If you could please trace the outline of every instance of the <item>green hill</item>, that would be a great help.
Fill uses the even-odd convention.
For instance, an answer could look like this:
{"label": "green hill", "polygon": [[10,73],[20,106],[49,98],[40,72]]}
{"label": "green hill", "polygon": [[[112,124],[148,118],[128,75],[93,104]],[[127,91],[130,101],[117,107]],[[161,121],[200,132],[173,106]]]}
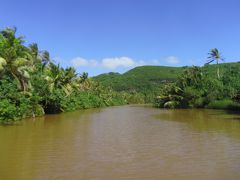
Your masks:
{"label": "green hill", "polygon": [[159,85],[163,82],[174,81],[177,77],[177,76],[181,74],[184,68],[175,67],[157,66],[140,66],[142,67],[137,67],[123,74],[115,73],[111,72],[106,74],[102,74],[98,76],[94,77],[94,79],[106,86],[112,86],[115,90],[120,91],[141,91],[145,89],[154,88]]}
{"label": "green hill", "polygon": [[[125,73],[121,74],[112,72],[99,75],[92,78],[105,86],[111,86],[114,90],[118,91],[139,92],[143,93],[144,95],[149,96],[148,99],[149,100],[155,96],[164,83],[173,82],[177,79],[188,66],[180,67],[157,66],[141,66],[132,69]],[[240,63],[221,63],[220,66],[220,73],[222,74],[228,69],[240,67]],[[214,64],[212,65],[208,65],[202,67],[205,72],[209,74],[209,76],[216,77],[216,65]]]}

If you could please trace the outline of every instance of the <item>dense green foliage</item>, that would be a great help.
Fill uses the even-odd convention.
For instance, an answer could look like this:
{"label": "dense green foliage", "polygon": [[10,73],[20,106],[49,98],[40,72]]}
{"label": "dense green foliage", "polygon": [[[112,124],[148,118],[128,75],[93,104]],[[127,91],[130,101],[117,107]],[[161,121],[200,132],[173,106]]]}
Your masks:
{"label": "dense green foliage", "polygon": [[102,74],[93,78],[89,78],[87,73],[78,74],[73,67],[63,68],[59,65],[53,63],[48,52],[39,50],[36,43],[26,46],[22,37],[16,37],[16,29],[6,28],[0,32],[0,122],[9,123],[22,118],[40,116],[46,113],[57,113],[81,109],[119,105],[130,103],[140,103],[153,102],[156,107],[174,108],[203,107],[223,109],[240,109],[240,63],[229,63],[219,64],[222,59],[217,49],[212,49],[209,54],[211,59],[206,63],[216,62],[217,64],[200,67],[179,67],[147,66],[137,67],[123,74],[115,73]]}
{"label": "dense green foliage", "polygon": [[79,76],[73,67],[63,68],[55,64],[51,61],[49,53],[46,51],[40,51],[37,44],[35,43],[26,46],[22,37],[16,37],[16,29],[6,28],[0,32],[0,122],[5,123],[9,123],[23,118],[30,117],[40,116],[46,113],[58,113],[66,111],[71,111],[79,109],[91,108],[125,104],[128,103],[143,103],[143,98],[137,93],[114,92],[111,88],[107,88],[89,78],[87,73],[83,73]]}
{"label": "dense green foliage", "polygon": [[130,92],[140,92],[145,99],[145,102],[152,102],[152,101],[157,95],[162,87],[162,85],[169,82],[173,82],[177,79],[178,75],[182,73],[184,71],[185,67],[178,68],[178,67],[155,66],[140,66],[142,67],[137,67],[123,74],[115,73],[102,74],[93,78],[95,80],[107,86],[111,86],[114,90],[119,92],[123,91]]}
{"label": "dense green foliage", "polygon": [[[203,107],[221,109],[227,109],[240,110],[240,101],[239,97],[240,91],[240,63],[225,63],[227,64],[215,65],[209,65],[202,67],[192,67],[185,70],[174,83],[170,83],[166,84],[155,99],[155,106],[159,107],[172,108],[201,108]],[[221,70],[217,70],[217,75],[216,72],[216,68]]]}
{"label": "dense green foliage", "polygon": [[[174,84],[181,79],[185,71],[185,78],[187,76],[186,71],[192,71],[192,67],[176,67],[154,66],[143,66],[141,67],[137,67],[123,74],[116,73],[112,73],[104,74],[94,77],[95,80],[105,85],[110,86],[116,91],[139,92],[144,96],[146,102],[153,102],[154,98],[160,94],[169,94],[168,92],[169,90],[171,95],[173,90],[175,89],[171,89]],[[214,92],[220,85],[224,86],[225,92],[227,91],[232,94],[235,92],[238,87],[239,81],[240,76],[238,71],[240,67],[240,63],[223,63],[221,64],[205,65],[198,70],[204,75],[202,76],[205,82],[207,78],[209,82],[213,87],[213,92],[207,92],[210,94]],[[189,86],[187,91],[194,91],[193,90],[192,86],[196,86],[193,84],[191,84],[191,90],[189,90]],[[208,63],[211,63],[214,58],[213,56]],[[195,89],[196,92],[190,92],[193,93],[202,93]],[[198,83],[205,83],[202,80]],[[227,96],[225,97],[231,99],[232,95],[231,97]],[[218,53],[217,58],[220,58]],[[197,89],[198,85],[194,88]],[[219,73],[219,78],[217,77]],[[229,90],[225,89],[228,88]],[[219,99],[220,97],[216,98]]]}

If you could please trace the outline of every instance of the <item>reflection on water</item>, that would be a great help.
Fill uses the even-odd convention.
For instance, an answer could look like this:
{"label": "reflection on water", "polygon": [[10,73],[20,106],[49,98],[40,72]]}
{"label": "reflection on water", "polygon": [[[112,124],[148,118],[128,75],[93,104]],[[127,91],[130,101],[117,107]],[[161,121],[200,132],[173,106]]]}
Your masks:
{"label": "reflection on water", "polygon": [[229,135],[237,138],[240,139],[240,115],[234,112],[230,112],[222,110],[197,109],[183,109],[179,110],[162,110],[162,114],[157,114],[155,117],[162,120],[166,120],[178,122],[186,123],[186,125],[192,128],[197,131],[209,131],[220,133],[227,133],[224,135]]}
{"label": "reflection on water", "polygon": [[237,179],[240,175],[240,126],[239,115],[230,114],[223,111],[209,110],[163,110],[140,106],[123,106],[101,109],[86,110],[58,115],[51,115],[36,119],[23,121],[19,126],[0,126],[0,140],[1,144],[0,153],[0,179],[120,179],[124,178],[129,179],[229,179]]}

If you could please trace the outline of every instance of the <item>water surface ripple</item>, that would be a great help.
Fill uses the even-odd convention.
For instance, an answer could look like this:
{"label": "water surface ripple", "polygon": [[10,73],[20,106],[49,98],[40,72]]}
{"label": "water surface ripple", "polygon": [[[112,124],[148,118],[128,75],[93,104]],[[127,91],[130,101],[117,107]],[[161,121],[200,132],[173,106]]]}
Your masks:
{"label": "water surface ripple", "polygon": [[141,106],[121,106],[99,109],[85,110],[57,115],[50,115],[40,118],[25,120],[20,125],[12,126],[0,126],[0,179],[95,179],[205,179],[238,179],[240,176],[240,117],[239,115],[217,110],[164,110]]}

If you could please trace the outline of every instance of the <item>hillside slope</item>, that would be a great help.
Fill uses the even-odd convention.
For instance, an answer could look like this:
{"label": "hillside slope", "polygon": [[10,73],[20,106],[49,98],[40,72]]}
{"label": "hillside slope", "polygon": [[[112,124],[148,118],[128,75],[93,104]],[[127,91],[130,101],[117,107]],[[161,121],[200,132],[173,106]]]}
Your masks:
{"label": "hillside slope", "polygon": [[[141,66],[132,69],[127,72],[123,74],[115,73],[112,72],[104,74],[99,75],[92,78],[101,83],[101,84],[105,86],[111,86],[114,90],[119,91],[140,92],[146,95],[151,96],[150,99],[156,95],[163,84],[169,82],[174,82],[182,73],[188,66],[180,67],[157,66]],[[240,63],[221,63],[220,66],[220,73],[223,74],[226,70],[237,67],[240,67]],[[214,64],[212,65],[208,65],[202,67],[204,71],[209,74],[209,76],[216,77],[216,65]]]}
{"label": "hillside slope", "polygon": [[183,72],[184,68],[182,67],[175,67],[155,66],[140,66],[142,67],[137,67],[123,74],[116,73],[112,73],[102,74],[98,76],[94,77],[95,80],[102,83],[104,85],[108,86],[112,86],[115,90],[120,91],[142,91],[145,89],[149,89],[156,88],[156,87],[164,82],[171,81],[173,81]]}

